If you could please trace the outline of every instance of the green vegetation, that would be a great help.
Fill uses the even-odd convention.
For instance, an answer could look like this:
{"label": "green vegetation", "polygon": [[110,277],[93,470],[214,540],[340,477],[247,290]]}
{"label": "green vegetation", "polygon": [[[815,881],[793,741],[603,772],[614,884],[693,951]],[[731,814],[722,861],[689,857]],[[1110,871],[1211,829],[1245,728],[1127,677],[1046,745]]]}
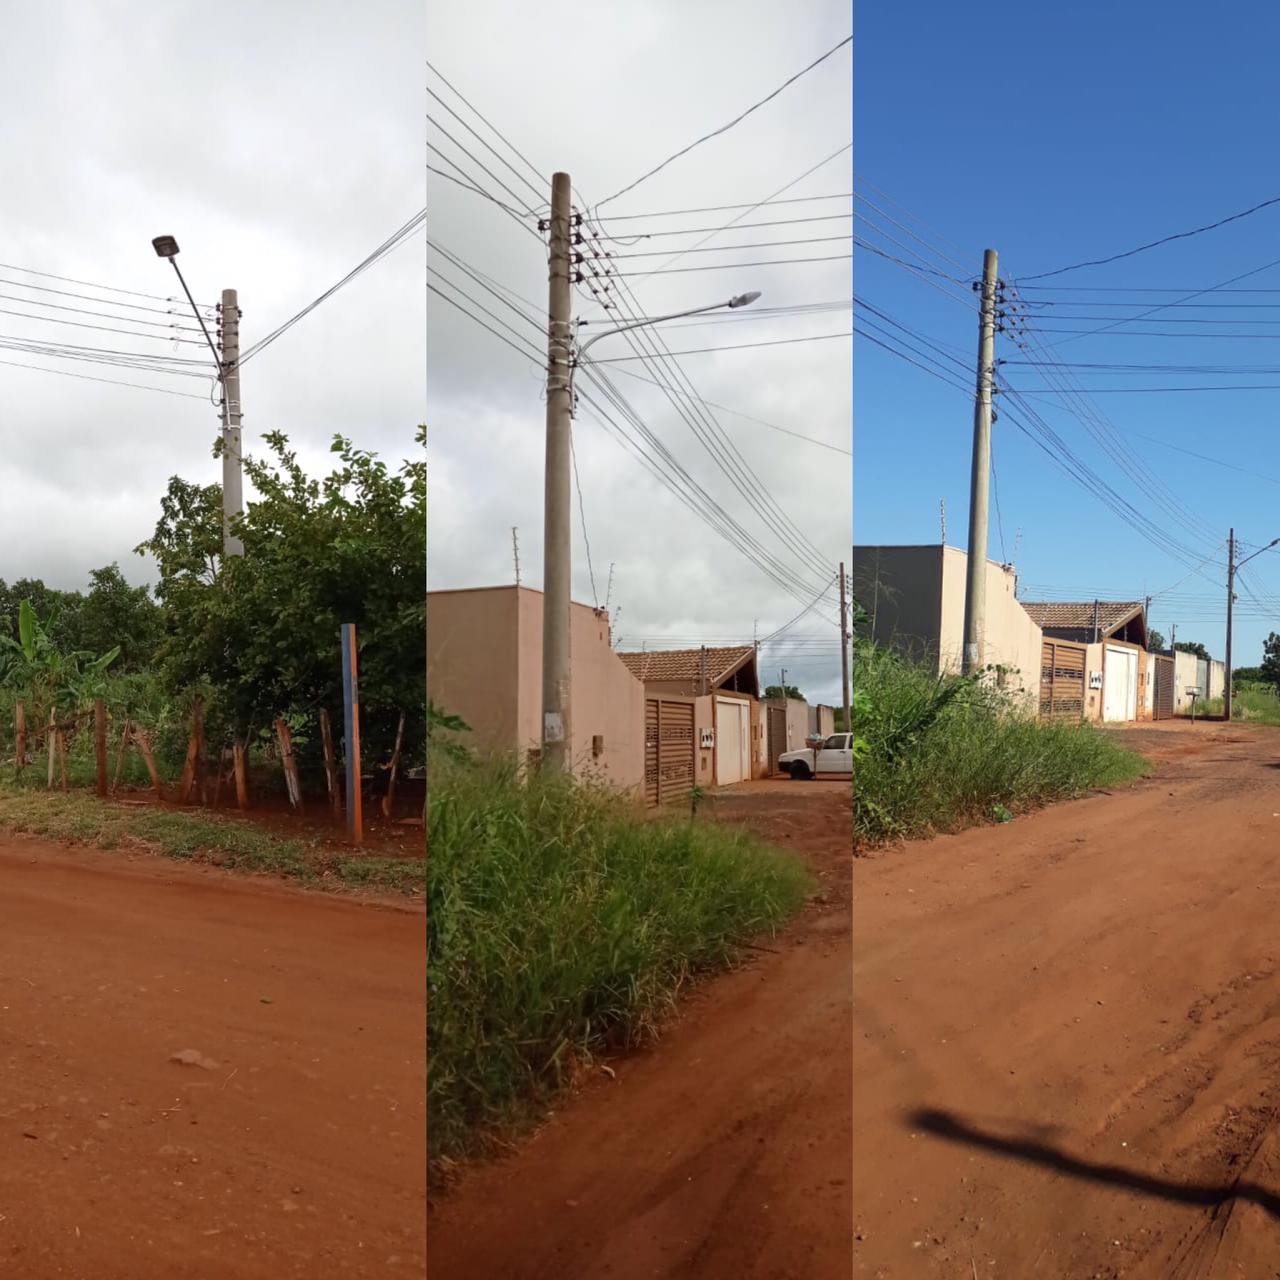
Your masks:
{"label": "green vegetation", "polygon": [[933,674],[928,668],[861,641],[854,654],[855,733],[865,744],[856,749],[854,812],[855,839],[859,845],[956,830],[985,821],[999,821],[1042,804],[1135,779],[1143,773],[1146,764],[1107,735],[1088,726],[1040,721],[1023,713],[1006,694],[985,681]]}
{"label": "green vegetation", "polygon": [[[1267,683],[1259,681],[1233,680],[1233,721],[1266,725],[1280,725],[1280,698],[1275,687]],[[1223,700],[1218,698],[1205,701],[1196,700],[1196,717],[1222,717],[1224,712]]]}
{"label": "green vegetation", "polygon": [[421,893],[425,884],[425,869],[421,860],[347,856],[314,841],[278,838],[246,820],[207,812],[104,804],[91,794],[50,792],[5,781],[0,787],[0,828],[103,849],[141,848],[175,859],[203,862],[255,872],[270,873],[327,887],[347,885]]}
{"label": "green vegetation", "polygon": [[739,831],[682,816],[671,820],[646,820],[625,797],[590,783],[545,776],[524,777],[512,762],[461,764],[433,752],[428,805],[428,1013],[431,1068],[428,1083],[430,1153],[436,1169],[458,1155],[484,1149],[495,1133],[531,1119],[596,1052],[649,1037],[691,976],[729,964],[742,942],[778,926],[803,903],[811,878],[799,862]]}

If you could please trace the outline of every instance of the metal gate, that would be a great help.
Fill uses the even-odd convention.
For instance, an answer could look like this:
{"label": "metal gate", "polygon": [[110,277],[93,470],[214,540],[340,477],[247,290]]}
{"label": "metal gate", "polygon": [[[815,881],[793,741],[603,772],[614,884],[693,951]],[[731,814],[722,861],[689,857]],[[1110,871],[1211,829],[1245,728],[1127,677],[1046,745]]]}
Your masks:
{"label": "metal gate", "polygon": [[1084,705],[1086,662],[1086,647],[1069,641],[1045,640],[1042,646],[1042,665],[1040,695],[1040,714],[1043,718],[1066,719],[1083,719]]}
{"label": "metal gate", "polygon": [[692,699],[664,698],[646,698],[645,748],[645,799],[648,806],[655,807],[673,802],[687,803],[695,780],[695,736],[694,703]]}
{"label": "metal gate", "polygon": [[1154,719],[1158,720],[1173,718],[1175,711],[1175,678],[1174,659],[1169,657],[1156,656]]}

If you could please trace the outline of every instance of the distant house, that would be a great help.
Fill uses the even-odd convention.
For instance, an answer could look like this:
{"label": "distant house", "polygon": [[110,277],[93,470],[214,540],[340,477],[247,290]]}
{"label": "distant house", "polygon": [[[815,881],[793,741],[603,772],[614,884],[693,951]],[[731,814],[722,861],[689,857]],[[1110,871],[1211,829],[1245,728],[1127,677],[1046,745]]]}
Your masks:
{"label": "distant house", "polygon": [[1024,602],[1022,607],[1037,622],[1045,636],[1087,644],[1097,643],[1108,640],[1147,648],[1148,636],[1145,606],[1142,601],[1119,602],[1103,601],[1073,602]]}
{"label": "distant house", "polygon": [[732,647],[628,652],[617,654],[630,672],[643,685],[646,699],[647,742],[660,734],[660,717],[668,724],[680,724],[680,734],[685,733],[683,704],[689,704],[690,732],[696,734],[696,765],[694,774],[697,781],[725,785],[764,775],[767,764],[755,646]]}

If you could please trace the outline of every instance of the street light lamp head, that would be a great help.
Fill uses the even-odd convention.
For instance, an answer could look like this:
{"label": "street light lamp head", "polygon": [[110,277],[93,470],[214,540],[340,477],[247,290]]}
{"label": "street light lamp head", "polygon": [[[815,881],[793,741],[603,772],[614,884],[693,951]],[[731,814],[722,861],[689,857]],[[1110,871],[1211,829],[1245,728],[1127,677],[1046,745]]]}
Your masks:
{"label": "street light lamp head", "polygon": [[152,244],[158,256],[171,259],[179,253],[179,247],[175,238],[171,236],[160,236],[153,239]]}
{"label": "street light lamp head", "polygon": [[746,306],[759,299],[762,295],[760,291],[751,291],[736,296],[730,300],[728,304],[729,308],[734,309]]}

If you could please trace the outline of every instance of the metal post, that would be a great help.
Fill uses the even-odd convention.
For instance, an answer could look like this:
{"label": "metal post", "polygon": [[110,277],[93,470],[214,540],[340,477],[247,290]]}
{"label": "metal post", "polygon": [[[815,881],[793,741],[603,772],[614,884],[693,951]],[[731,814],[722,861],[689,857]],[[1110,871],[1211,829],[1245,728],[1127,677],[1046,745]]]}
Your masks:
{"label": "metal post", "polygon": [[846,592],[845,564],[841,562],[839,569],[840,579],[840,606],[842,641],[842,691],[844,715],[844,731],[852,734],[849,664],[851,638],[849,624],[848,606]]}
{"label": "metal post", "polygon": [[981,289],[980,330],[974,418],[965,610],[963,667],[964,674],[973,674],[981,670],[984,659],[985,596],[988,531],[988,518],[994,352],[995,303],[997,276],[997,251],[989,249],[984,253],[984,268]]}
{"label": "metal post", "polygon": [[700,655],[700,694],[705,697],[708,692],[707,657],[706,646],[702,644]]}
{"label": "metal post", "polygon": [[1093,644],[1099,643],[1100,618],[1100,603],[1096,598],[1094,603],[1093,624]]}
{"label": "metal post", "polygon": [[570,674],[571,576],[571,407],[570,382],[572,298],[571,185],[569,174],[558,172],[553,175],[549,227],[549,288],[544,515],[544,562],[542,692],[543,713],[541,762],[551,771],[566,771],[572,767]]}
{"label": "metal post", "polygon": [[348,831],[354,843],[361,843],[363,834],[360,765],[359,708],[358,670],[356,628],[354,624],[341,624],[341,635],[346,777],[346,810]]}
{"label": "metal post", "polygon": [[239,361],[239,312],[236,289],[223,289],[221,297],[220,349],[222,354],[223,420],[222,457],[223,479],[223,539],[225,556],[239,556],[245,554],[242,541],[231,533],[231,522],[243,512],[240,378]]}
{"label": "metal post", "polygon": [[1229,532],[1228,549],[1227,603],[1226,624],[1225,655],[1224,708],[1224,718],[1229,724],[1232,717],[1232,640],[1235,566],[1235,555],[1236,547],[1233,527]]}

